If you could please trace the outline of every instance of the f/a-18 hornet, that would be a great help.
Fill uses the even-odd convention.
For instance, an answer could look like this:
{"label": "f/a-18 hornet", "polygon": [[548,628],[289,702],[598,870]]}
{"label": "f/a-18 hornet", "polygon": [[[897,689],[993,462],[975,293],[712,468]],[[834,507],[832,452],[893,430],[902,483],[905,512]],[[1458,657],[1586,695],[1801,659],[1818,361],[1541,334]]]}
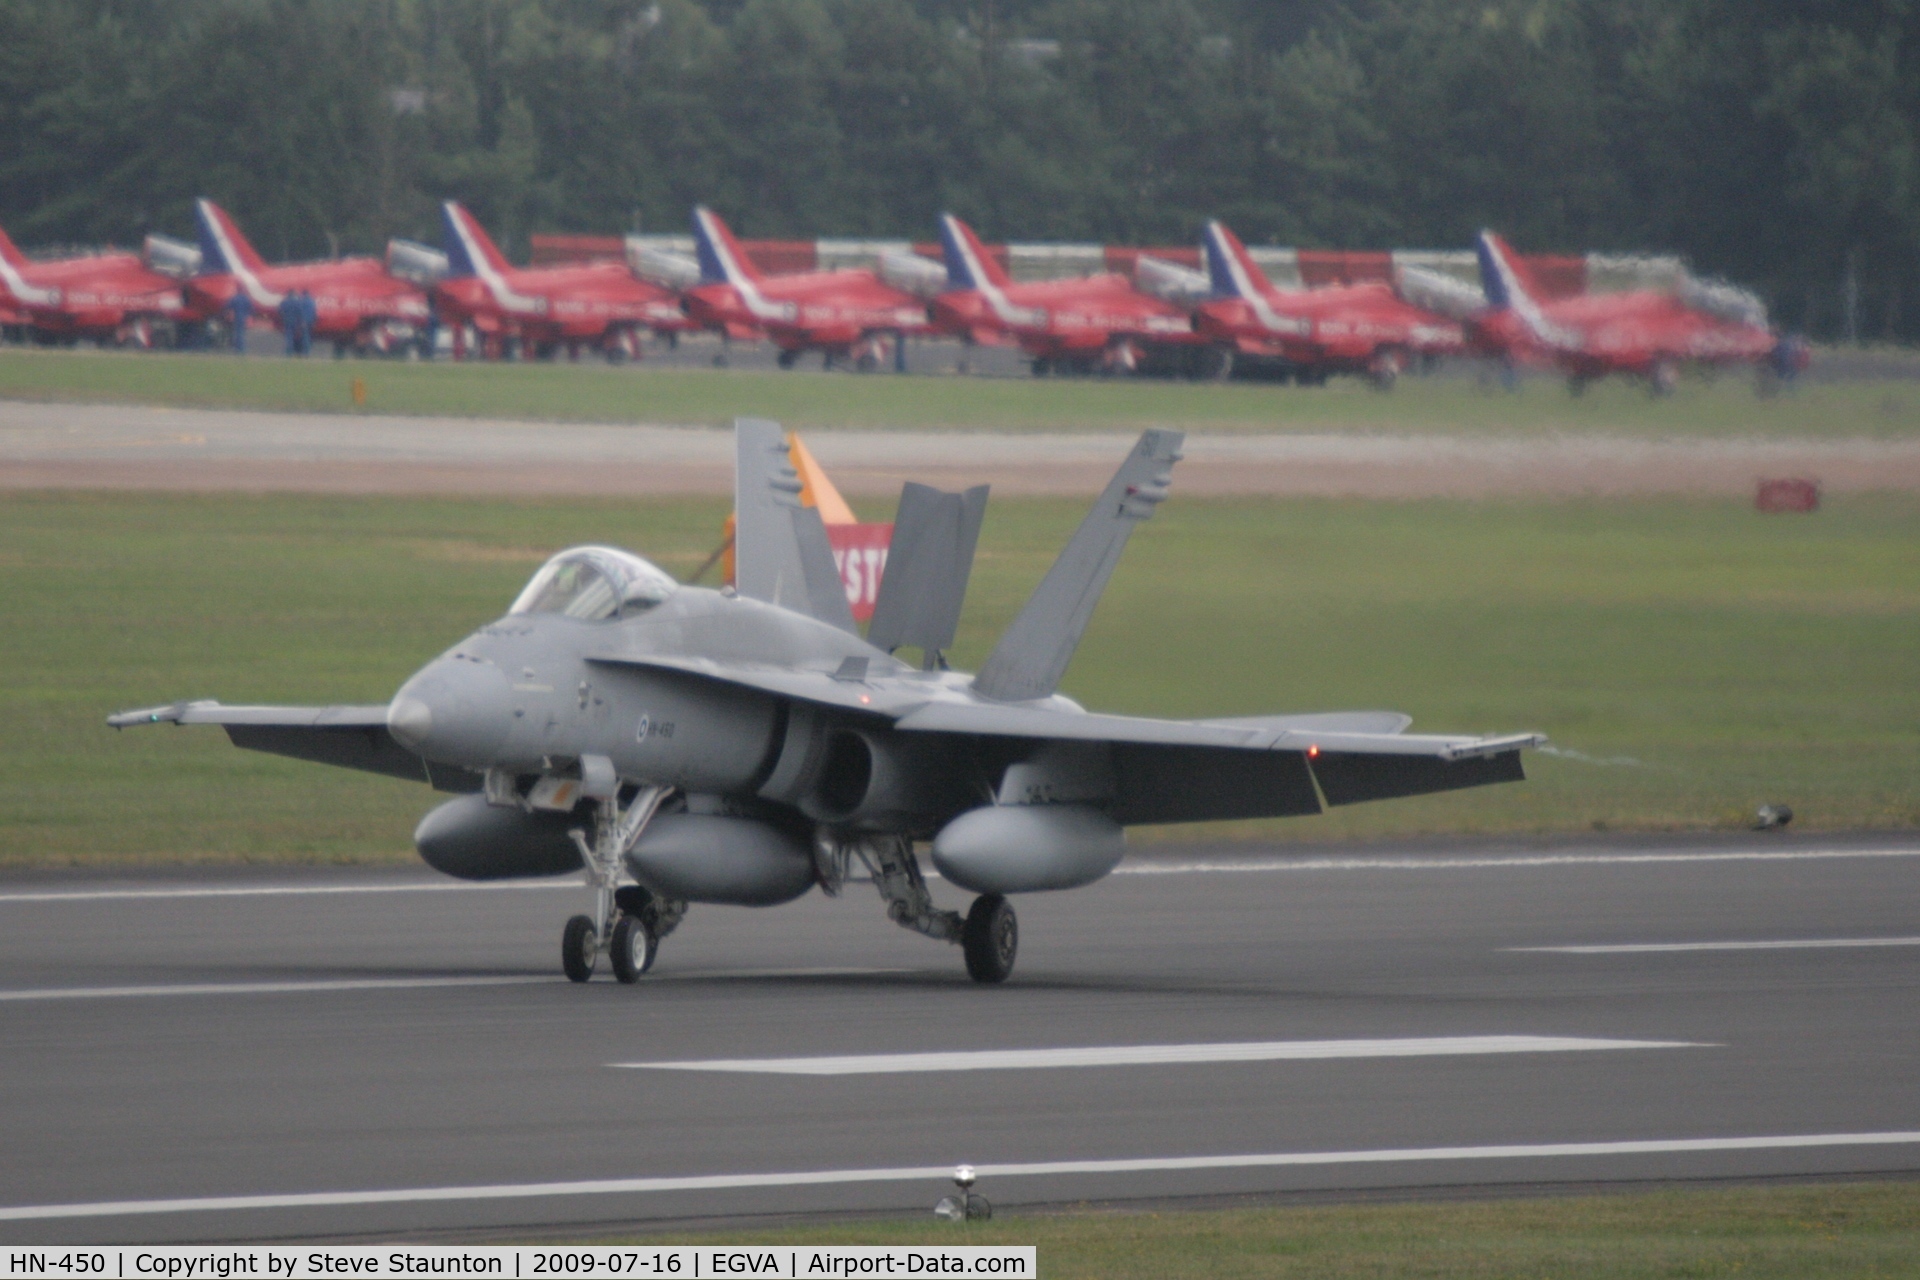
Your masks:
{"label": "f/a-18 hornet", "polygon": [[[1019,934],[1009,895],[1082,886],[1108,875],[1123,857],[1126,825],[1315,814],[1325,807],[1523,779],[1520,752],[1542,740],[1532,733],[1482,738],[1406,734],[1406,715],[1366,712],[1176,721],[1090,713],[1056,689],[1129,536],[1166,496],[1182,433],[1147,430],[975,676],[947,667],[988,495],[985,486],[954,494],[908,483],[900,498],[890,558],[866,639],[858,635],[818,510],[806,506],[778,424],[745,419],[736,423],[737,586],[714,591],[680,583],[633,553],[597,545],[563,550],[540,569],[506,612],[418,671],[385,706],[230,706],[203,700],[116,714],[110,724],[221,724],[237,746],[420,780],[457,797],[426,814],[414,836],[425,862],[455,877],[486,879],[585,872],[594,907],[567,922],[561,959],[570,979],[586,982],[604,952],[621,982],[635,982],[693,902],[767,907],[869,876],[897,924],[961,947],[972,979],[997,984],[1013,971]],[[936,906],[915,849],[922,841],[945,882],[977,895],[966,914]],[[918,649],[917,668],[894,655]]]}

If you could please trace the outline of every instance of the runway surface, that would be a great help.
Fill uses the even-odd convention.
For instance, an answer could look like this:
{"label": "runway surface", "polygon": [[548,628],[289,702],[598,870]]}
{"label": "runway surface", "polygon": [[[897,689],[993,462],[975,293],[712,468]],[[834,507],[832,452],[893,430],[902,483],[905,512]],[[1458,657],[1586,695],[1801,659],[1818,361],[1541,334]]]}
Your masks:
{"label": "runway surface", "polygon": [[469,889],[425,872],[300,871],[0,880],[0,1240],[42,1243],[591,1230],[768,1214],[929,1210],[954,1163],[981,1166],[981,1190],[1001,1208],[1082,1200],[1920,1171],[1920,841],[1754,838],[1561,846],[1362,848],[1300,856],[1275,847],[1156,852],[1088,890],[1020,899],[1021,953],[1014,979],[998,989],[968,983],[957,951],[891,926],[869,886],[765,911],[696,906],[642,985],[569,985],[557,975],[559,930],[586,895],[564,881]]}
{"label": "runway surface", "polygon": [[[674,425],[599,425],[0,402],[0,489],[47,488],[500,494],[730,494],[734,480],[730,431]],[[1179,473],[1180,492],[1201,495],[1308,495],[1388,498],[1688,494],[1749,497],[1759,477],[1815,476],[1828,493],[1920,489],[1920,439],[1651,439],[1582,435],[1532,437],[1281,433],[1190,433]],[[1138,433],[1011,433],[808,430],[806,442],[843,490],[855,496],[892,497],[908,479],[954,488],[988,481],[1001,495],[1096,493]]]}

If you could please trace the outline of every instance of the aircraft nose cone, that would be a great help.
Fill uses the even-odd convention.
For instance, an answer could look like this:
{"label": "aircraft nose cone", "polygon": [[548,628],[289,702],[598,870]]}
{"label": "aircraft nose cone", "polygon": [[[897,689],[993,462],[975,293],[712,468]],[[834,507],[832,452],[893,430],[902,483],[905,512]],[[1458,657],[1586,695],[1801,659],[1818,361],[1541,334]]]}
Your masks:
{"label": "aircraft nose cone", "polygon": [[392,736],[404,746],[417,751],[423,746],[432,733],[434,720],[431,707],[420,699],[402,694],[395,698],[388,708],[387,725]]}
{"label": "aircraft nose cone", "polygon": [[464,656],[436,661],[410,679],[388,705],[387,724],[395,740],[428,760],[478,769],[490,768],[513,726],[513,695],[508,677],[491,662]]}

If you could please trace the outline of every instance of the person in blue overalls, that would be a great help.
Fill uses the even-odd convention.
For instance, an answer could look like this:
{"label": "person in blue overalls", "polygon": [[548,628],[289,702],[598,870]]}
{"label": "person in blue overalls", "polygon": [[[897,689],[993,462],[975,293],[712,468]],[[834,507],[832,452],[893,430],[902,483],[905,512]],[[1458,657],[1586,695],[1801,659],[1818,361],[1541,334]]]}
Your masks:
{"label": "person in blue overalls", "polygon": [[285,355],[290,356],[301,354],[300,330],[302,323],[302,310],[297,289],[290,289],[283,294],[277,308],[277,314],[283,337]]}
{"label": "person in blue overalls", "polygon": [[245,354],[247,347],[247,327],[253,308],[251,299],[244,288],[238,288],[227,306],[231,321],[233,350],[239,354]]}
{"label": "person in blue overalls", "polygon": [[303,288],[300,292],[300,313],[301,355],[310,354],[318,316],[316,301],[310,291]]}

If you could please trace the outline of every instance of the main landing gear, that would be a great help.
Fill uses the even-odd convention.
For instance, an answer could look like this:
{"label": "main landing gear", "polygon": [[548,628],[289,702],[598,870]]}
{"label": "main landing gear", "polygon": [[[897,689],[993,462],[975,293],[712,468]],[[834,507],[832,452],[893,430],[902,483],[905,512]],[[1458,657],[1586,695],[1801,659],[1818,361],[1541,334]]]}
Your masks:
{"label": "main landing gear", "polygon": [[1004,981],[1012,972],[1018,948],[1018,927],[1015,911],[1007,899],[999,895],[983,895],[975,900],[963,926],[961,942],[969,976],[978,983],[995,984]]}
{"label": "main landing gear", "polygon": [[641,788],[622,809],[617,784],[595,802],[593,838],[580,828],[569,832],[585,863],[587,886],[594,891],[594,914],[572,916],[562,934],[562,966],[570,982],[585,983],[592,977],[601,953],[608,953],[616,980],[630,985],[651,968],[660,942],[677,927],[686,912],[686,902],[659,899],[640,884],[619,885],[626,853],[631,851],[673,788],[658,786]]}
{"label": "main landing gear", "polygon": [[1018,949],[1018,921],[1012,904],[1002,895],[990,894],[977,897],[967,916],[935,908],[910,841],[904,837],[870,835],[844,838],[823,832],[815,844],[816,880],[825,894],[837,897],[853,862],[857,861],[865,868],[886,905],[888,917],[900,926],[962,947],[968,974],[974,981],[988,985],[1003,982],[1013,971]]}

